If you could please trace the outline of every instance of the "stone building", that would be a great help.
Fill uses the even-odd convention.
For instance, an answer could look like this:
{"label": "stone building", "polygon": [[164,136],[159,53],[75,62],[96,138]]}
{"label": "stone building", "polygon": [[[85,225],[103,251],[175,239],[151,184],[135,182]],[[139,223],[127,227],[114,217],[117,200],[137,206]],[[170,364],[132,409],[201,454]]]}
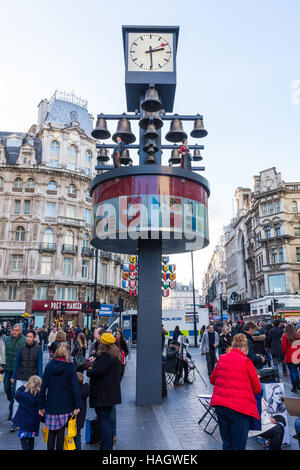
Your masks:
{"label": "stone building", "polygon": [[[27,133],[13,132],[0,132],[0,319],[6,316],[11,302],[19,302],[26,305],[25,310],[34,316],[39,324],[49,320],[49,310],[41,307],[42,301],[65,301],[74,302],[66,312],[66,319],[82,326],[86,320],[81,310],[81,303],[93,299],[95,252],[90,245],[90,239],[92,219],[92,204],[89,192],[91,180],[95,175],[96,153],[96,140],[90,136],[93,126],[93,118],[88,112],[86,102],[72,95],[56,91],[50,101],[44,100],[39,104],[37,125],[32,125]],[[103,303],[117,304],[119,296],[123,296],[125,308],[134,308],[137,301],[122,288],[122,264],[126,257],[99,251],[97,300],[102,299]]]}

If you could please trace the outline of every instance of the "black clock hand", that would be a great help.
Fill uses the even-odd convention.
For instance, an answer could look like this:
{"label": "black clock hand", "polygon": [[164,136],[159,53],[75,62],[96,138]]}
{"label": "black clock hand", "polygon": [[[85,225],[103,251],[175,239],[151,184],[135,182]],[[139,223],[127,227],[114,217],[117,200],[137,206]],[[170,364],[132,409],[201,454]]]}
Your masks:
{"label": "black clock hand", "polygon": [[154,68],[153,67],[153,63],[152,52],[152,47],[150,46],[149,45],[150,49],[150,69]]}
{"label": "black clock hand", "polygon": [[144,52],[147,53],[151,53],[151,56],[153,52],[155,52],[159,51],[164,50],[164,48],[160,48],[158,49],[151,49],[147,51]]}

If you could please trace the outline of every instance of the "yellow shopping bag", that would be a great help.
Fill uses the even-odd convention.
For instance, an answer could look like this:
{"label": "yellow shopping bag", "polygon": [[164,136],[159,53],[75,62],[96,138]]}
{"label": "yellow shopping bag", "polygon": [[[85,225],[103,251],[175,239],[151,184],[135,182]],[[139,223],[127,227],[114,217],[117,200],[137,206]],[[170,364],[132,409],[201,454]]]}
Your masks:
{"label": "yellow shopping bag", "polygon": [[76,419],[76,415],[73,415],[70,419],[68,423],[67,437],[75,437],[77,434],[77,428]]}
{"label": "yellow shopping bag", "polygon": [[64,450],[75,450],[76,448],[75,442],[73,437],[65,436],[64,439]]}
{"label": "yellow shopping bag", "polygon": [[42,426],[42,431],[44,440],[47,445],[49,430],[46,426]]}

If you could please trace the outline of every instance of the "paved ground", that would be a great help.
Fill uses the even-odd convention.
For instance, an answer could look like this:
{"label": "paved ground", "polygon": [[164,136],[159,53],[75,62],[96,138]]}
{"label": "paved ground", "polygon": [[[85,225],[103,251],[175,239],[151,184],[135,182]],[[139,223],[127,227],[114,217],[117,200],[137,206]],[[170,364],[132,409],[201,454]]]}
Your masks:
{"label": "paved ground", "polygon": [[[205,359],[200,355],[198,350],[190,349],[196,365],[208,385],[206,389],[199,376],[193,385],[187,385],[174,388],[168,388],[168,396],[163,402],[161,406],[141,407],[135,407],[135,352],[133,348],[122,383],[122,391],[123,403],[117,407],[117,436],[115,450],[218,450],[222,448],[218,428],[212,437],[203,431],[204,424],[198,425],[199,416],[204,412],[197,398],[197,394],[212,392],[212,387],[208,382]],[[7,421],[8,413],[8,405],[2,382],[0,386],[0,449],[21,450],[17,432],[13,433],[9,432],[11,422]],[[248,450],[258,450],[263,449],[254,438],[249,438],[247,446]],[[85,430],[82,430],[82,437],[83,449],[97,450],[98,445],[85,444]],[[47,448],[41,435],[36,441],[35,448],[41,450]],[[284,377],[286,396],[297,396],[290,393],[291,386],[288,378]],[[289,450],[299,449],[297,441],[291,437],[291,445],[285,448]],[[294,424],[295,418],[289,417],[290,437],[294,434]],[[94,417],[94,410],[88,409],[87,416]],[[44,358],[44,365],[48,361],[46,352]]]}

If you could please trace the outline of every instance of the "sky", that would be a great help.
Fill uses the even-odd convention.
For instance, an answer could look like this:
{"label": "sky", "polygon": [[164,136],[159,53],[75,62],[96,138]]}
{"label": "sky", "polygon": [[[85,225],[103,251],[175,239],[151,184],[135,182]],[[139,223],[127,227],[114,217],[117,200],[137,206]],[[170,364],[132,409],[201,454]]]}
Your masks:
{"label": "sky", "polygon": [[[300,4],[299,0],[209,0],[153,0],[149,2],[85,0],[9,0],[1,3],[0,54],[0,131],[27,131],[37,120],[37,107],[42,98],[50,99],[56,89],[72,92],[88,101],[88,110],[96,117],[100,112],[118,114],[126,111],[122,25],[172,25],[180,27],[177,56],[177,85],[174,112],[185,114],[203,114],[208,136],[197,143],[205,145],[202,163],[206,169],[203,175],[210,182],[211,194],[209,201],[209,246],[194,254],[195,285],[199,288],[211,255],[225,225],[229,223],[234,214],[233,197],[235,189],[240,186],[253,188],[253,176],[270,167],[276,167],[286,182],[300,181],[299,160],[300,138]],[[177,280],[188,283],[191,278],[190,254],[183,254],[171,258],[177,265]],[[192,123],[184,124],[185,131],[191,132]]]}

